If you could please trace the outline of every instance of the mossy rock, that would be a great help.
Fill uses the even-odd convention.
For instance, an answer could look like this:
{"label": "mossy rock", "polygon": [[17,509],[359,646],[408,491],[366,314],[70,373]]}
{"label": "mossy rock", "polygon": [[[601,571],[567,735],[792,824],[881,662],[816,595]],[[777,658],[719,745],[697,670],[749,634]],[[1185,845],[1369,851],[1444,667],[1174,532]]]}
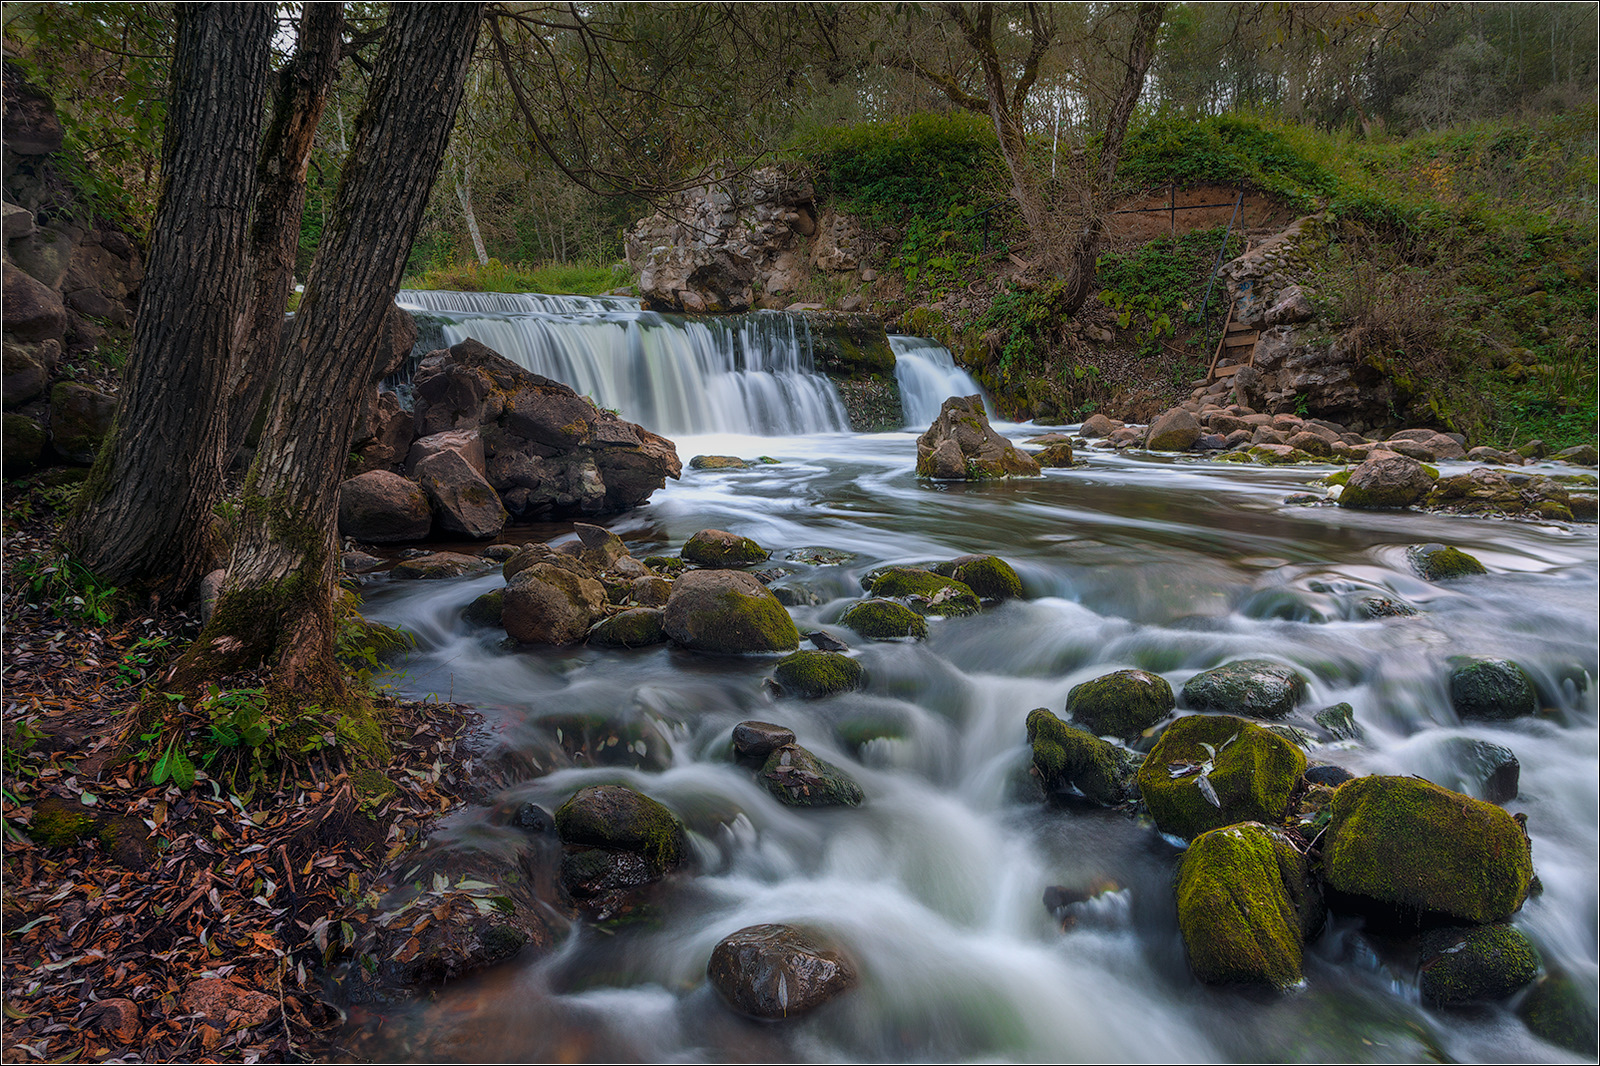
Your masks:
{"label": "mossy rock", "polygon": [[627,648],[642,647],[664,643],[668,639],[663,620],[664,614],[660,608],[641,607],[623,611],[603,619],[590,628],[586,639],[588,643],[601,646]]}
{"label": "mossy rock", "polygon": [[713,568],[734,568],[752,565],[766,560],[770,553],[750,538],[736,535],[725,531],[708,529],[696,532],[684,546],[681,553],[683,560],[696,565]]}
{"label": "mossy rock", "polygon": [[688,572],[676,581],[662,617],[667,635],[679,645],[701,651],[728,654],[788,651],[798,648],[799,634],[787,610],[767,588],[748,573],[724,570],[704,570]]}
{"label": "mossy rock", "polygon": [[1302,980],[1303,943],[1322,924],[1322,901],[1311,879],[1308,861],[1280,830],[1255,822],[1247,822],[1208,831],[1195,839],[1183,855],[1175,882],[1178,917],[1192,972],[1201,981],[1214,984],[1261,984],[1287,988]]}
{"label": "mossy rock", "polygon": [[818,699],[858,689],[863,681],[864,670],[859,661],[841,653],[828,651],[800,650],[779,661],[774,668],[774,677],[786,695],[807,699]]}
{"label": "mossy rock", "polygon": [[1257,445],[1249,448],[1246,453],[1252,461],[1264,465],[1288,465],[1318,461],[1317,457],[1295,447],[1281,453],[1265,446]]}
{"label": "mossy rock", "polygon": [[670,578],[675,577],[683,571],[688,565],[688,561],[680,557],[654,555],[643,558],[643,562],[646,567],[660,574]]}
{"label": "mossy rock", "polygon": [[1420,942],[1419,986],[1423,1001],[1440,1006],[1456,1006],[1476,1001],[1506,998],[1535,979],[1539,971],[1539,957],[1533,946],[1519,929],[1504,923],[1483,926],[1437,929],[1424,934]]}
{"label": "mossy rock", "polygon": [[482,594],[476,598],[463,609],[462,616],[464,620],[471,624],[482,626],[502,627],[504,590],[498,589]]}
{"label": "mossy rock", "polygon": [[1519,664],[1509,660],[1481,657],[1457,656],[1450,659],[1449,692],[1452,708],[1464,719],[1506,720],[1538,713],[1538,699],[1532,680]]}
{"label": "mossy rock", "polygon": [[1074,686],[1068,694],[1065,711],[1071,721],[1098,736],[1112,736],[1125,740],[1135,737],[1167,716],[1176,704],[1169,682],[1158,675],[1134,668],[1114,672]]}
{"label": "mossy rock", "polygon": [[687,856],[687,839],[683,826],[668,808],[651,798],[619,784],[583,787],[554,812],[556,827],[563,843],[603,848],[639,854],[657,874],[680,865]]}
{"label": "mossy rock", "polygon": [[844,771],[796,744],[788,744],[773,750],[757,775],[762,784],[784,804],[797,807],[858,806],[865,798],[858,784]]}
{"label": "mossy rock", "polygon": [[1292,668],[1269,660],[1252,659],[1233,662],[1197,674],[1185,683],[1181,694],[1188,708],[1261,718],[1276,719],[1284,717],[1306,698],[1308,682],[1304,676]]}
{"label": "mossy rock", "polygon": [[966,555],[950,561],[936,564],[928,568],[936,574],[953,579],[966,585],[981,599],[988,601],[1020,598],[1023,594],[1022,583],[1014,568],[1004,560],[992,555]]}
{"label": "mossy rock", "polygon": [[28,829],[29,836],[39,844],[49,847],[69,846],[95,834],[97,827],[96,819],[91,811],[80,804],[53,797],[40,801],[35,805]]}
{"label": "mossy rock", "polygon": [[1448,919],[1483,924],[1504,920],[1523,904],[1533,873],[1530,842],[1521,826],[1502,808],[1415,778],[1371,775],[1348,782],[1337,790],[1323,847],[1325,881],[1329,887],[1370,909],[1372,904],[1404,920]]}
{"label": "mossy rock", "polygon": [[1313,716],[1314,721],[1328,731],[1338,740],[1359,739],[1362,735],[1361,727],[1355,722],[1353,708],[1348,702],[1342,702],[1319,710]]}
{"label": "mossy rock", "polygon": [[4,473],[6,477],[17,477],[25,475],[37,468],[42,457],[47,438],[46,431],[36,420],[23,415],[8,413],[3,415],[3,453]]}
{"label": "mossy rock", "polygon": [[1488,573],[1487,568],[1476,558],[1454,547],[1437,544],[1413,545],[1407,549],[1408,560],[1415,571],[1428,581],[1439,581]]}
{"label": "mossy rock", "polygon": [[980,609],[979,599],[967,585],[950,578],[942,577],[928,570],[898,567],[889,569],[877,577],[870,590],[872,596],[904,600],[910,608],[919,614],[931,616],[962,616],[977,613]]}
{"label": "mossy rock", "polygon": [[1197,715],[1179,719],[1166,728],[1142,765],[1138,779],[1141,795],[1161,831],[1189,840],[1209,830],[1246,821],[1276,824],[1284,817],[1292,793],[1307,763],[1300,748],[1258,725],[1234,716]]}
{"label": "mossy rock", "polygon": [[1032,761],[1047,796],[1063,793],[1077,795],[1103,806],[1114,806],[1138,797],[1137,776],[1141,757],[1111,744],[1097,736],[1067,724],[1047,709],[1039,708],[1030,712],[1026,720],[1028,741],[1032,749]]}
{"label": "mossy rock", "polygon": [[862,601],[852,606],[841,617],[838,623],[869,639],[885,640],[905,638],[926,639],[928,633],[927,622],[923,617],[905,606],[892,600],[876,598]]}
{"label": "mossy rock", "polygon": [[1247,464],[1251,462],[1251,457],[1248,453],[1241,451],[1230,451],[1216,455],[1213,461],[1217,462],[1232,463],[1240,463]]}
{"label": "mossy rock", "polygon": [[67,847],[92,838],[98,842],[102,853],[128,869],[139,871],[148,870],[155,857],[147,829],[141,820],[124,815],[110,814],[86,807],[74,800],[51,796],[36,802],[28,828],[29,835],[38,843],[52,847]]}
{"label": "mossy rock", "polygon": [[858,557],[855,553],[824,547],[808,546],[789,550],[784,556],[786,560],[810,566],[826,566],[841,565],[852,561]]}
{"label": "mossy rock", "polygon": [[1552,971],[1537,981],[1520,1000],[1516,1011],[1532,1033],[1541,1039],[1592,1060],[1597,1056],[1597,1023],[1594,993],[1585,991],[1571,977],[1558,971]]}
{"label": "mossy rock", "polygon": [[714,455],[697,455],[690,460],[689,465],[691,469],[702,470],[738,470],[749,469],[751,464],[745,460],[736,456]]}

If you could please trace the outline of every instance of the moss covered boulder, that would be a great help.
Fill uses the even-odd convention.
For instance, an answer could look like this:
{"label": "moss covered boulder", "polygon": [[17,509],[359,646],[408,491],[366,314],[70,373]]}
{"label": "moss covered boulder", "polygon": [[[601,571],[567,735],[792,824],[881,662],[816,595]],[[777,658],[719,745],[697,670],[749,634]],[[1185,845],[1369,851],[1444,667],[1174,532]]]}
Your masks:
{"label": "moss covered boulder", "polygon": [[588,631],[587,643],[603,646],[627,648],[641,647],[663,643],[668,639],[664,624],[664,612],[658,608],[642,607],[623,611],[600,620]]}
{"label": "moss covered boulder", "polygon": [[1285,717],[1306,698],[1308,685],[1306,677],[1292,668],[1269,660],[1252,659],[1233,662],[1197,674],[1185,683],[1181,694],[1188,708],[1257,718],[1278,719]]}
{"label": "moss covered boulder", "polygon": [[1032,750],[1032,762],[1047,796],[1075,795],[1104,806],[1114,806],[1138,797],[1137,776],[1141,757],[1107,742],[1099,737],[1067,724],[1044,707],[1030,711],[1026,721],[1028,741]]}
{"label": "moss covered boulder", "polygon": [[1293,744],[1262,727],[1236,717],[1200,715],[1181,718],[1166,729],[1139,769],[1138,782],[1142,797],[1161,831],[1189,840],[1209,830],[1246,821],[1276,824],[1285,816],[1295,786],[1306,767],[1305,754]]}
{"label": "moss covered boulder", "polygon": [[927,623],[923,617],[902,604],[888,599],[874,598],[862,601],[849,608],[839,620],[840,624],[869,639],[885,640],[906,638],[925,639],[928,634]]}
{"label": "moss covered boulder", "polygon": [[939,414],[930,427],[917,441],[917,476],[947,480],[980,480],[1013,476],[1040,476],[1041,470],[1037,462],[1019,450],[990,426],[979,395],[964,397],[951,397],[944,401]]}
{"label": "moss covered boulder", "polygon": [[1112,736],[1125,740],[1135,737],[1167,716],[1176,705],[1170,684],[1162,677],[1142,670],[1129,669],[1114,672],[1074,686],[1068,694],[1065,711],[1071,721],[1098,736]]}
{"label": "moss covered boulder", "polygon": [[1353,470],[1338,499],[1339,506],[1356,509],[1382,509],[1407,507],[1421,500],[1431,488],[1434,480],[1421,463],[1412,458],[1385,451],[1364,461]]}
{"label": "moss covered boulder", "polygon": [[794,807],[858,806],[865,797],[858,784],[840,768],[820,758],[801,746],[792,743],[772,750],[756,777],[782,803]]}
{"label": "moss covered boulder", "polygon": [[1440,544],[1414,545],[1407,549],[1408,562],[1419,575],[1430,581],[1443,581],[1466,576],[1486,574],[1487,570],[1481,562],[1472,556],[1454,547]]}
{"label": "moss covered boulder", "polygon": [[959,616],[977,613],[981,605],[973,590],[961,582],[941,576],[925,569],[895,567],[880,573],[869,590],[874,597],[901,599],[913,610],[919,614],[930,616]]}
{"label": "moss covered boulder", "polygon": [[684,546],[681,553],[682,559],[699,566],[713,568],[734,568],[752,565],[766,560],[770,553],[753,540],[726,531],[707,529],[695,533]]}
{"label": "moss covered boulder", "polygon": [[675,581],[663,615],[664,628],[672,641],[691,649],[719,653],[738,653],[788,651],[798,648],[799,634],[786,609],[766,587],[750,574],[729,570],[690,571]]}
{"label": "moss covered boulder", "polygon": [[636,854],[656,873],[664,873],[680,865],[688,856],[687,838],[682,824],[669,809],[654,799],[619,784],[583,787],[554,812],[556,827],[563,844],[604,848]]}
{"label": "moss covered boulder", "polygon": [[1441,1006],[1454,1006],[1476,1001],[1506,998],[1535,979],[1539,971],[1539,957],[1529,940],[1519,929],[1504,923],[1482,926],[1437,929],[1424,934],[1420,942],[1419,987],[1424,1001]]}
{"label": "moss covered boulder", "polygon": [[1597,1015],[1593,989],[1586,990],[1568,974],[1553,970],[1535,982],[1517,1004],[1517,1013],[1529,1030],[1541,1039],[1592,1060],[1596,1058],[1597,1042]]}
{"label": "moss covered boulder", "polygon": [[1403,918],[1442,919],[1481,924],[1502,921],[1522,905],[1533,875],[1530,843],[1521,825],[1502,808],[1415,778],[1376,776],[1355,779],[1338,788],[1323,845],[1325,883],[1360,907],[1398,913]]}
{"label": "moss covered boulder", "polygon": [[750,468],[751,464],[740,457],[723,455],[697,455],[690,460],[689,465],[691,469],[700,470],[742,470]]}
{"label": "moss covered boulder", "polygon": [[504,589],[487,592],[477,597],[463,609],[462,618],[472,625],[498,627],[503,627],[503,611]]}
{"label": "moss covered boulder", "polygon": [[822,698],[859,689],[865,672],[859,661],[841,653],[829,651],[802,650],[785,657],[776,664],[773,676],[786,695],[807,699]]}
{"label": "moss covered boulder", "polygon": [[3,455],[4,473],[5,477],[18,477],[28,474],[39,466],[46,441],[46,432],[36,420],[19,414],[6,413],[3,417],[3,446],[0,451]]}
{"label": "moss covered boulder", "polygon": [[505,589],[502,607],[502,623],[508,635],[520,643],[561,645],[583,641],[593,624],[603,615],[607,601],[605,589],[599,581],[555,564],[540,562],[517,572]]}
{"label": "moss covered boulder", "polygon": [[1450,659],[1452,668],[1449,677],[1449,694],[1452,707],[1464,719],[1504,720],[1538,713],[1538,698],[1532,680],[1521,666],[1513,661],[1493,658],[1461,656]]}
{"label": "moss covered boulder", "polygon": [[1303,943],[1319,928],[1324,914],[1321,899],[1310,876],[1309,862],[1282,831],[1254,821],[1207,831],[1195,839],[1184,854],[1175,880],[1178,917],[1192,971],[1202,982],[1218,984],[1261,984],[1287,988],[1302,980]]}
{"label": "moss covered boulder", "polygon": [[932,572],[955,580],[965,585],[982,600],[988,601],[1020,598],[1023,594],[1022,583],[1014,568],[1004,560],[992,555],[967,555],[929,567]]}

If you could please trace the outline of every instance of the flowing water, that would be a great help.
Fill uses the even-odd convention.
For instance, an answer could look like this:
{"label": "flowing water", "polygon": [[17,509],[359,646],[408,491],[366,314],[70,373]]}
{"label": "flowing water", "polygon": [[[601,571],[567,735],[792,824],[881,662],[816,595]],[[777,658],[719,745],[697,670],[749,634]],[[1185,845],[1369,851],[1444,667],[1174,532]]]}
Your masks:
{"label": "flowing water", "polygon": [[[584,785],[623,782],[668,804],[690,828],[697,872],[674,883],[655,921],[603,931],[575,922],[555,951],[449,987],[410,1020],[431,1035],[426,1046],[396,1043],[389,1056],[489,1060],[1578,1061],[1532,1036],[1505,1006],[1442,1013],[1420,1003],[1411,965],[1339,917],[1308,947],[1304,985],[1280,996],[1207,988],[1189,976],[1171,892],[1178,847],[1146,822],[1118,812],[1042,806],[1015,787],[1029,760],[1023,719],[1034,706],[1061,712],[1073,684],[1130,666],[1161,673],[1177,691],[1193,673],[1238,657],[1267,657],[1294,665],[1312,679],[1307,711],[1341,701],[1351,703],[1365,739],[1313,746],[1309,758],[1363,773],[1411,774],[1473,792],[1459,737],[1510,747],[1521,761],[1520,795],[1505,806],[1526,816],[1542,891],[1514,917],[1545,958],[1594,994],[1597,970],[1596,528],[1284,505],[1316,472],[1087,451],[1089,465],[1011,482],[932,484],[913,477],[914,433],[802,435],[675,435],[680,454],[767,454],[782,462],[744,472],[689,471],[637,510],[608,521],[637,557],[673,551],[703,527],[753,536],[816,602],[791,610],[801,631],[821,628],[850,643],[868,673],[862,691],[816,702],[769,698],[761,689],[774,657],[709,657],[675,649],[517,648],[459,618],[465,604],[502,582],[495,576],[367,586],[368,614],[417,633],[421,647],[394,680],[401,693],[477,703],[499,744],[547,752],[541,717],[582,712],[649,717],[671,740],[671,758],[660,768],[564,768],[515,787],[503,799],[554,808]],[[755,923],[803,923],[827,930],[857,961],[859,986],[807,1017],[769,1026],[735,1017],[704,980],[711,949],[726,934]],[[1028,596],[966,619],[934,620],[926,643],[870,643],[835,625],[871,567],[949,558],[974,551],[1000,555],[1017,567]],[[859,809],[785,808],[726,757],[731,727],[750,717],[790,726],[809,749],[849,771],[867,795]],[[1516,658],[1536,679],[1547,714],[1503,723],[1460,722],[1446,698],[1447,658],[1458,653]],[[1408,569],[1406,545],[1451,542],[1485,562],[1490,575],[1431,585]],[[490,848],[505,834],[481,808],[446,818],[436,841]],[[1112,884],[1063,929],[1040,902],[1046,886]],[[1360,604],[1373,595],[1415,606],[1416,616],[1368,619]],[[807,546],[849,553],[838,563],[813,566],[790,557]],[[1036,427],[998,426],[1019,441]]]}
{"label": "flowing water", "polygon": [[997,415],[980,385],[967,372],[956,365],[950,352],[942,345],[924,338],[907,336],[890,336],[890,343],[896,357],[895,373],[908,428],[922,429],[930,425],[937,416],[945,399],[954,396],[983,395],[985,408],[990,420]]}

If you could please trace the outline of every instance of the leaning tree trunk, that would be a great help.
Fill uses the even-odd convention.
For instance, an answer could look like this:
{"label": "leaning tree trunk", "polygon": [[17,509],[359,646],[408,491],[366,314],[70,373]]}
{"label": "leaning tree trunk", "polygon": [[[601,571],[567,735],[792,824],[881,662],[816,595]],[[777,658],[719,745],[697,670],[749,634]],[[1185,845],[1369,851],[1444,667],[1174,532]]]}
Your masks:
{"label": "leaning tree trunk", "polygon": [[384,326],[448,140],[479,22],[481,4],[395,4],[326,234],[314,260],[290,335],[263,436],[244,488],[244,519],[212,620],[180,666],[178,676],[192,678],[263,660],[276,668],[275,685],[294,690],[343,692],[343,684],[333,657],[337,495],[360,397],[375,384]]}
{"label": "leaning tree trunk", "polygon": [[272,119],[262,144],[258,166],[258,195],[251,229],[254,269],[250,313],[242,345],[233,354],[229,374],[228,442],[224,455],[225,468],[237,451],[258,412],[268,383],[276,377],[306,194],[307,174],[316,130],[337,71],[343,20],[341,4],[308,3],[302,14],[297,52],[279,72]]}
{"label": "leaning tree trunk", "polygon": [[275,22],[270,4],[180,4],[162,163],[162,185],[127,377],[113,429],[106,439],[65,535],[69,551],[84,565],[107,581],[169,597],[189,589],[213,558],[212,510],[220,495],[227,412],[224,396],[230,357],[245,308],[250,256],[248,221],[255,187],[254,159],[262,124],[262,103],[269,81],[269,45]]}

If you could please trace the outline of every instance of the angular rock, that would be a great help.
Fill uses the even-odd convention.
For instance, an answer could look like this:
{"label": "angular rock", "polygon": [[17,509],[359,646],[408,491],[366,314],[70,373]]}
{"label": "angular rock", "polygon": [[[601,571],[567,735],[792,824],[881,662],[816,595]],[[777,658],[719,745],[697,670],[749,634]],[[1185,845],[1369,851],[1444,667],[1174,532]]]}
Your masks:
{"label": "angular rock", "polygon": [[751,565],[765,561],[771,554],[752,539],[721,530],[707,529],[695,533],[684,546],[681,552],[682,558],[696,565],[713,568],[733,568]]}
{"label": "angular rock", "polygon": [[1167,716],[1176,705],[1170,684],[1162,677],[1142,670],[1129,669],[1114,672],[1074,686],[1068,693],[1065,712],[1073,723],[1097,736],[1113,736],[1123,740],[1132,739]]}
{"label": "angular rock", "polygon": [[[918,456],[917,471],[919,476],[952,479],[957,477],[972,480],[1012,476],[1039,476],[1039,465],[992,430],[979,396],[950,397],[943,403],[940,413],[928,430],[917,439]],[[956,476],[951,469],[949,442],[954,442],[962,457],[962,472]],[[941,458],[936,465],[933,455],[942,448]]]}
{"label": "angular rock", "polygon": [[757,775],[758,780],[782,803],[796,807],[857,806],[865,799],[859,785],[842,770],[797,744],[789,744],[772,750]]}
{"label": "angular rock", "polygon": [[481,557],[463,553],[449,552],[435,552],[404,560],[390,569],[390,576],[397,579],[420,580],[440,580],[458,577],[488,568],[492,564]]}
{"label": "angular rock", "polygon": [[729,570],[701,570],[688,572],[675,581],[665,609],[664,624],[669,637],[679,645],[697,650],[721,653],[788,651],[798,648],[799,635],[787,611],[767,588],[747,572]]}
{"label": "angular rock", "polygon": [[[364,411],[364,418],[356,433],[355,440],[362,465],[368,469],[389,469],[399,464],[407,458],[411,447],[414,431],[413,415],[401,406],[398,396],[390,391],[379,391]],[[479,457],[481,463],[482,455],[480,442]]]}
{"label": "angular rock", "polygon": [[375,470],[344,481],[339,489],[339,529],[342,536],[369,543],[393,543],[426,538],[431,529],[433,518],[427,497],[421,488],[409,479],[384,470]]}
{"label": "angular rock", "polygon": [[1189,450],[1202,435],[1203,429],[1192,414],[1178,406],[1165,412],[1151,424],[1146,443],[1147,450],[1176,452]]}
{"label": "angular rock", "polygon": [[905,638],[926,639],[928,631],[925,619],[907,607],[892,600],[876,598],[865,600],[853,605],[839,618],[839,624],[869,639],[888,640]]}
{"label": "angular rock", "polygon": [[1556,453],[1552,458],[1562,462],[1580,466],[1593,467],[1597,465],[1597,451],[1595,446],[1591,444],[1584,444],[1568,448]]}
{"label": "angular rock", "polygon": [[1313,720],[1331,733],[1337,740],[1358,739],[1362,734],[1362,730],[1354,719],[1353,707],[1346,701],[1321,709],[1314,713]]}
{"label": "angular rock", "polygon": [[798,650],[775,664],[773,676],[786,695],[804,699],[817,699],[855,690],[861,686],[864,675],[863,667],[858,660],[837,652],[816,650]]}
{"label": "angular rock", "polygon": [[410,445],[405,456],[405,474],[414,478],[422,463],[443,452],[453,452],[458,454],[482,477],[487,478],[487,467],[482,437],[477,428],[446,431],[415,439]]}
{"label": "angular rock", "polygon": [[1159,828],[1187,840],[1209,830],[1249,820],[1276,825],[1286,812],[1292,792],[1307,763],[1299,747],[1259,726],[1236,717],[1198,715],[1179,719],[1165,730],[1141,766],[1138,778],[1140,792]]}
{"label": "angular rock", "polygon": [[502,608],[502,621],[508,635],[520,643],[561,645],[582,641],[588,634],[591,626],[603,616],[607,600],[605,590],[599,581],[550,562],[538,562],[517,572],[507,585]]}
{"label": "angular rock", "polygon": [[1426,496],[1434,480],[1415,459],[1390,453],[1368,458],[1353,470],[1338,500],[1340,506],[1358,509],[1407,508]]}
{"label": "angular rock", "polygon": [[1452,667],[1449,678],[1449,693],[1452,707],[1463,719],[1503,720],[1537,714],[1539,706],[1537,693],[1532,680],[1521,666],[1513,661],[1495,658],[1458,656],[1450,659]]}
{"label": "angular rock", "polygon": [[445,531],[480,539],[496,536],[505,526],[508,514],[494,490],[462,450],[448,449],[434,452],[416,466],[416,478],[432,505],[439,527]]}
{"label": "angular rock", "polygon": [[116,409],[116,399],[79,384],[62,382],[52,388],[50,398],[50,434],[52,447],[62,457],[72,462],[85,465],[92,463],[101,442],[110,430]]}
{"label": "angular rock", "polygon": [[741,929],[718,942],[707,965],[708,980],[734,1009],[760,1019],[783,1019],[808,1013],[852,987],[857,981],[854,965],[836,946],[815,931],[786,925],[757,925]]}
{"label": "angular rock", "polygon": [[1100,805],[1110,807],[1138,798],[1137,774],[1142,757],[1111,744],[1093,734],[1066,724],[1045,708],[1037,708],[1027,715],[1027,737],[1032,750],[1032,762],[1047,797],[1064,794],[1078,796]]}
{"label": "angular rock", "polygon": [[53,340],[59,342],[63,338],[66,324],[65,309],[59,294],[7,260],[3,267],[3,311],[4,329],[12,340],[26,342]]}
{"label": "angular rock", "polygon": [[1185,683],[1182,693],[1186,706],[1198,710],[1214,711],[1257,718],[1281,719],[1287,715],[1307,697],[1307,679],[1291,667],[1267,660],[1252,659],[1235,661],[1197,674]]}
{"label": "angular rock", "polygon": [[737,758],[763,762],[777,749],[795,743],[795,734],[789,728],[754,720],[748,720],[735,726],[732,732],[733,751]]}

